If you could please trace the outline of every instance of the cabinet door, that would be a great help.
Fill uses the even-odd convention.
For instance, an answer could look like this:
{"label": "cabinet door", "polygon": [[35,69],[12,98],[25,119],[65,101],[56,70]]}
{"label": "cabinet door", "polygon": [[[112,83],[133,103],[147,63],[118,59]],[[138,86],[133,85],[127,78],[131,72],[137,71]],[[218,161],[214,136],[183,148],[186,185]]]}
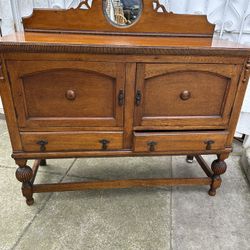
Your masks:
{"label": "cabinet door", "polygon": [[12,91],[18,118],[19,127],[66,127],[70,126],[103,127],[121,127],[123,124],[123,105],[122,94],[124,93],[125,65],[121,63],[92,62],[70,61],[8,61],[7,65],[10,76]]}
{"label": "cabinet door", "polygon": [[216,128],[223,129],[227,127],[229,121],[230,115],[236,92],[241,68],[235,65],[196,64],[139,64],[137,68],[137,79],[136,94],[137,98],[135,112],[135,126],[145,128],[152,129],[159,128],[159,129],[168,127],[172,129]]}

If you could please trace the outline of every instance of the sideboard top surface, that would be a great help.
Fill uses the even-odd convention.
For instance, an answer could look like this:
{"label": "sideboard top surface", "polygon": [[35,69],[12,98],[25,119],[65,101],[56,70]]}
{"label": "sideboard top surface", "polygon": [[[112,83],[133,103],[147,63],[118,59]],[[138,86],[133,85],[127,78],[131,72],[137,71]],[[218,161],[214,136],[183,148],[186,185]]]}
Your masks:
{"label": "sideboard top surface", "polygon": [[65,34],[51,33],[29,32],[21,32],[0,38],[0,52],[22,51],[33,52],[57,52],[88,53],[113,54],[180,54],[219,55],[246,56],[250,56],[250,46],[223,40],[214,37],[213,39],[203,37],[163,37],[139,36],[103,35],[81,34]]}
{"label": "sideboard top surface", "polygon": [[[208,22],[206,15],[185,15],[168,12],[159,0],[142,0],[142,10],[141,15],[138,20],[134,24],[127,27],[119,28],[111,24],[106,17],[103,1],[93,1],[91,7],[88,0],[83,0],[76,9],[62,10],[34,9],[32,15],[23,19],[24,28],[25,32],[17,33],[6,37],[0,38],[0,52],[16,52],[61,53],[113,54],[128,55],[188,55],[241,56],[246,57],[250,56],[250,46],[239,44],[221,40],[213,36],[215,25]],[[82,5],[88,8],[85,10],[81,9]]]}

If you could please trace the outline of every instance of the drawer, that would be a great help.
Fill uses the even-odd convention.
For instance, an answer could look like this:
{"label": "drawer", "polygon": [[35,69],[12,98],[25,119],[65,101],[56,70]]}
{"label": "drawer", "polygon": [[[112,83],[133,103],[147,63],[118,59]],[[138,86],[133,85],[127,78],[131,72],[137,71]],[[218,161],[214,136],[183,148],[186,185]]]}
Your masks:
{"label": "drawer", "polygon": [[134,152],[151,152],[155,151],[158,152],[189,151],[202,151],[221,150],[225,148],[225,143],[227,138],[228,132],[180,132],[158,133],[143,133],[136,132],[134,135]]}
{"label": "drawer", "polygon": [[33,133],[21,133],[21,138],[23,146],[23,150],[26,152],[38,152],[73,151],[79,151],[84,150],[88,151],[95,150],[117,150],[123,148],[123,132],[75,132],[55,133],[35,132]]}

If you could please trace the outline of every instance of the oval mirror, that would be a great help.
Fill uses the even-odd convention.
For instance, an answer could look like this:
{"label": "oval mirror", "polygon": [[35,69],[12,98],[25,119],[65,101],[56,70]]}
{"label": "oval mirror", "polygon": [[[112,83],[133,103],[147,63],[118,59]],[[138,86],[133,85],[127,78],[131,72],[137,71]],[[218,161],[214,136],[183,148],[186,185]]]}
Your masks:
{"label": "oval mirror", "polygon": [[140,17],[142,11],[143,3],[142,5],[142,0],[103,0],[103,8],[104,14],[110,23],[117,27],[128,27],[134,24]]}

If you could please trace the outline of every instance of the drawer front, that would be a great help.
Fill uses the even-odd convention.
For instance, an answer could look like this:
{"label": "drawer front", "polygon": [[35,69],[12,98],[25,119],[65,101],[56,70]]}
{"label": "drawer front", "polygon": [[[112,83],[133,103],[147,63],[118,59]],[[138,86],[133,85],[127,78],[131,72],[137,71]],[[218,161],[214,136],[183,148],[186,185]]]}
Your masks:
{"label": "drawer front", "polygon": [[122,127],[123,123],[123,114],[125,74],[124,71],[125,65],[121,63],[85,62],[75,61],[8,61],[7,66],[10,73],[11,83],[15,106],[18,116],[18,122],[20,127],[27,128],[34,128],[45,127]]}
{"label": "drawer front", "polygon": [[241,70],[241,66],[229,65],[203,64],[139,64],[137,70],[137,80],[136,93],[139,99],[136,106],[135,113],[135,126],[147,127],[160,126],[169,126],[173,129],[176,127],[186,130],[185,126],[195,128],[203,127],[203,128],[226,128],[228,124],[232,107],[236,93],[239,76]]}
{"label": "drawer front", "polygon": [[134,134],[134,152],[170,152],[179,151],[179,152],[186,151],[204,151],[208,152],[214,150],[221,150],[225,148],[225,144],[228,133],[226,132],[182,132],[174,133],[176,132],[164,133],[142,133],[138,132]]}
{"label": "drawer front", "polygon": [[40,132],[38,133],[34,132],[32,133],[21,133],[21,138],[23,146],[23,150],[26,152],[44,152],[73,151],[89,151],[93,150],[97,151],[104,150],[118,150],[123,148],[123,132],[76,132],[54,133],[50,133]]}

